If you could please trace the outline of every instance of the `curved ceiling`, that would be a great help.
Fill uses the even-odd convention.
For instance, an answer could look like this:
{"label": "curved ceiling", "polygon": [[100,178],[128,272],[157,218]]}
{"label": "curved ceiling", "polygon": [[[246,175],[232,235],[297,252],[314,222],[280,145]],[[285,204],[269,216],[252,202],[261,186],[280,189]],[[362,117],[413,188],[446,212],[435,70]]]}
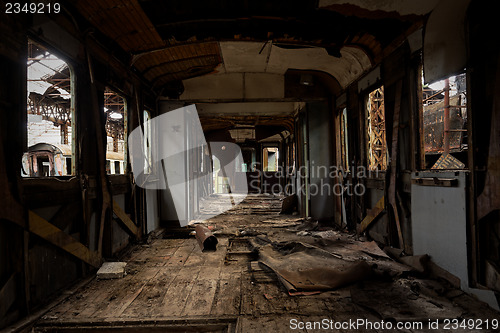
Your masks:
{"label": "curved ceiling", "polygon": [[[335,77],[343,88],[373,63],[380,61],[384,49],[415,26],[421,27],[424,14],[435,0],[427,0],[425,6],[418,10],[410,1],[392,1],[384,2],[383,10],[392,12],[381,12],[372,0],[370,6],[363,6],[366,2],[354,1],[281,0],[273,1],[260,0],[246,1],[224,0],[206,0],[202,2],[190,0],[111,0],[107,1],[73,0],[64,5],[81,20],[80,28],[82,33],[92,27],[109,40],[106,44],[111,48],[116,47],[129,56],[129,64],[158,91],[169,84],[214,72],[250,72],[283,74],[287,68],[325,71]],[[352,7],[374,14],[371,15],[352,14]],[[235,55],[248,60],[248,64],[231,60]],[[245,68],[238,68],[242,63]]]}
{"label": "curved ceiling", "polygon": [[261,43],[251,42],[220,42],[220,46],[223,62],[216,70],[220,73],[232,73],[236,72],[257,73],[284,74],[289,69],[310,70],[323,71],[335,77],[343,88],[345,87],[360,75],[371,67],[371,61],[367,54],[361,49],[357,47],[345,46],[340,49],[340,57],[329,55],[326,49],[318,47],[286,48],[281,46],[277,46],[270,42]]}
{"label": "curved ceiling", "polygon": [[202,100],[233,99],[237,100],[250,99],[281,99],[285,97],[285,84],[284,75],[289,69],[325,72],[337,80],[341,88],[345,88],[356,79],[372,67],[370,59],[364,51],[356,47],[344,47],[340,49],[341,57],[330,56],[324,48],[314,47],[288,49],[276,46],[271,42],[260,43],[254,42],[219,42],[220,46],[222,61],[214,70],[212,75],[206,75],[184,80],[184,92],[179,98],[187,100]]}

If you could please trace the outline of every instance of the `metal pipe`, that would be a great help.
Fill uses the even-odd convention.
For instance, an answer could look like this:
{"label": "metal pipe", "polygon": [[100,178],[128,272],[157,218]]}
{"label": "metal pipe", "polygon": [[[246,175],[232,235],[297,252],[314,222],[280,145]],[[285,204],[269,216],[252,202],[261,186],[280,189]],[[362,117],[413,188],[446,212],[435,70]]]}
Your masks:
{"label": "metal pipe", "polygon": [[444,120],[443,118],[444,130],[443,132],[444,136],[444,140],[443,144],[444,150],[443,154],[449,154],[450,150],[450,115],[449,88],[449,79],[445,79],[444,96]]}
{"label": "metal pipe", "polygon": [[206,227],[203,225],[199,224],[195,226],[196,238],[200,247],[202,251],[216,251],[216,246],[218,242],[217,238],[213,235],[211,231]]}

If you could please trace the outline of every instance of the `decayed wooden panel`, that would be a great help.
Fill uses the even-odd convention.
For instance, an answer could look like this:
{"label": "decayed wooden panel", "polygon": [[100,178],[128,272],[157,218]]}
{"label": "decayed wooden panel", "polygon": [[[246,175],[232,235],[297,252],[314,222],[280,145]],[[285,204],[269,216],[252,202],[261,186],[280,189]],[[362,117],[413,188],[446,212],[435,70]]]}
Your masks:
{"label": "decayed wooden panel", "polygon": [[181,80],[197,75],[211,73],[222,60],[217,42],[212,42],[172,46],[163,49],[168,44],[160,37],[155,28],[140,6],[137,0],[115,0],[104,2],[85,0],[76,2],[77,9],[81,11],[85,18],[98,27],[104,34],[113,39],[127,52],[135,55],[134,66],[150,81],[156,86],[160,86],[171,81]]}
{"label": "decayed wooden panel", "polygon": [[0,288],[0,318],[2,318],[7,312],[15,300],[16,294],[16,274],[12,274],[5,284]]}
{"label": "decayed wooden panel", "polygon": [[145,77],[147,79],[159,85],[170,81],[181,80],[196,75],[200,74],[200,72],[207,73],[213,71],[222,61],[218,45],[219,44],[215,42],[202,43],[172,46],[164,49],[142,55],[138,55],[134,64]]}
{"label": "decayed wooden panel", "polygon": [[158,34],[149,19],[142,10],[137,0],[130,0],[124,1],[120,0],[104,1],[99,1],[84,0],[76,2],[76,7],[85,17],[89,21],[94,24],[106,35],[113,39],[126,51],[135,51],[148,50],[160,47],[164,44],[162,39]]}
{"label": "decayed wooden panel", "polygon": [[101,259],[97,254],[90,250],[78,241],[65,233],[30,210],[29,215],[29,231],[53,244],[63,250],[73,255],[83,261],[95,267],[100,267]]}

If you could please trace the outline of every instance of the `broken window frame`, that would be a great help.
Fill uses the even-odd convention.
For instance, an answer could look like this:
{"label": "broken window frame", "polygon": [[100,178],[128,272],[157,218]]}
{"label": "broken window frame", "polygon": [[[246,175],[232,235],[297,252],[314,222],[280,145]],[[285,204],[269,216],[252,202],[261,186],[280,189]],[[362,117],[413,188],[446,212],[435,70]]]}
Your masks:
{"label": "broken window frame", "polygon": [[[275,172],[279,171],[279,149],[278,145],[274,145],[270,144],[272,145],[264,145],[262,148],[262,167],[264,172]],[[269,159],[268,161],[269,155],[269,148],[275,149],[275,169],[273,170],[269,170]],[[264,158],[264,157],[267,151],[267,158]]]}
{"label": "broken window frame", "polygon": [[[367,166],[369,171],[372,172],[386,171],[388,166],[388,154],[386,134],[385,113],[385,105],[384,86],[380,85],[366,93],[364,101],[364,108],[366,116],[366,136]],[[372,103],[376,93],[380,94],[375,102],[380,102],[378,103]],[[380,150],[380,154],[376,152]]]}
{"label": "broken window frame", "polygon": [[[127,169],[127,114],[128,114],[127,109],[128,104],[126,98],[111,87],[107,86],[106,87],[103,93],[104,95],[104,109],[102,110],[106,115],[105,123],[106,141],[106,160],[116,161],[120,161],[120,171],[117,173],[115,168],[112,165],[108,174],[115,175],[122,175],[127,174],[128,170]],[[106,110],[110,104],[106,102],[110,98],[106,98],[106,94],[112,93],[117,97],[122,99],[123,111],[122,116],[123,126],[120,130],[124,133],[116,139],[112,136],[108,135],[110,130],[112,130],[109,122],[113,111],[108,112]],[[119,150],[119,140],[123,140],[123,155],[118,160],[115,155],[120,153]],[[111,137],[113,140],[113,149],[111,150],[108,149],[108,137]]]}
{"label": "broken window frame", "polygon": [[[469,165],[467,152],[468,148],[467,138],[469,134],[467,125],[468,111],[467,103],[468,95],[466,84],[468,79],[466,68],[461,72],[431,83],[425,85],[423,73],[421,71],[422,88],[421,101],[419,99],[421,116],[421,123],[419,123],[420,137],[420,147],[423,160],[421,170],[467,170]],[[442,100],[443,106],[434,111],[436,120],[433,129],[428,120],[433,116],[428,114],[426,119],[425,113],[431,112],[430,106],[434,104],[440,104]],[[436,138],[431,138],[434,132],[442,128],[442,132],[438,139],[442,146],[430,145],[432,142],[436,143]],[[448,111],[450,120],[447,125],[443,120],[446,110],[446,100],[448,100]],[[448,148],[449,154],[454,157],[449,159],[444,156],[446,151],[446,141],[448,141]],[[431,85],[438,86],[443,85],[442,89],[432,90]],[[448,140],[445,137],[445,132],[448,125],[449,131]],[[461,159],[457,159],[456,154],[464,153]],[[461,77],[462,83],[456,83],[457,77]],[[439,119],[443,118],[442,124],[437,124]],[[448,80],[448,91],[446,87],[446,80]],[[430,104],[425,102],[432,101]],[[455,92],[456,94],[449,94]]]}
{"label": "broken window frame", "polygon": [[[26,140],[24,146],[25,154],[23,154],[21,172],[22,177],[26,179],[44,177],[54,178],[63,177],[71,177],[77,175],[76,146],[77,139],[76,126],[76,77],[72,63],[66,56],[61,56],[59,51],[47,43],[38,40],[32,36],[28,36],[27,41],[26,84]],[[31,93],[37,93],[34,91],[29,91],[29,81],[44,81],[52,84],[43,95],[37,94],[43,97],[49,89],[57,90],[62,89],[60,84],[48,82],[49,78],[59,81],[67,80],[69,83],[69,107],[63,120],[59,119],[57,113],[61,110],[47,109],[34,113],[42,116],[42,120],[65,122],[64,124],[60,124],[56,127],[61,127],[60,136],[65,135],[66,139],[61,138],[60,143],[56,144],[41,141],[30,145],[29,140],[30,135],[28,113],[30,104],[35,102],[30,100]],[[47,74],[36,79],[30,79],[29,70],[35,59],[31,53],[32,45],[48,54],[42,58],[47,59],[51,56],[64,63],[64,67],[60,66],[53,68],[46,64],[42,66],[55,72],[50,76]],[[37,155],[49,157],[49,174],[45,175],[37,175],[33,162],[37,160]],[[29,148],[39,144],[46,144],[52,146],[53,150],[33,151],[29,152]],[[66,75],[62,73],[67,67],[69,79],[55,79],[56,74]],[[71,130],[71,139],[67,138],[68,134],[68,129],[62,131],[62,125],[64,125]],[[48,104],[42,103],[41,99],[38,108]],[[70,148],[70,154],[65,148]],[[46,76],[46,80],[42,79]],[[61,161],[59,164],[57,160]]]}

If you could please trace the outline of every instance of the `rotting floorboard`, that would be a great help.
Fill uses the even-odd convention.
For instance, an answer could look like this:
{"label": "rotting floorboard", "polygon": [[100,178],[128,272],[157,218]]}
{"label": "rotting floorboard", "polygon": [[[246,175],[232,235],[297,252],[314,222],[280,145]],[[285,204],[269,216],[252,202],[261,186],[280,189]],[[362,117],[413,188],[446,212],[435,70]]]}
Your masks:
{"label": "rotting floorboard", "polygon": [[[219,242],[216,252],[201,252],[194,236],[186,239],[165,238],[152,240],[151,244],[137,246],[127,256],[127,276],[116,280],[93,280],[50,311],[36,324],[35,331],[50,331],[54,328],[101,327],[115,328],[128,327],[135,331],[164,327],[164,331],[189,332],[215,331],[228,332],[318,332],[336,326],[326,326],[362,319],[376,323],[390,320],[389,316],[403,306],[394,307],[393,303],[404,303],[405,312],[402,316],[408,321],[422,320],[419,308],[424,300],[440,307],[460,319],[500,319],[499,313],[466,294],[450,292],[451,287],[435,281],[431,281],[414,274],[405,266],[378,255],[360,251],[360,241],[352,235],[336,231],[326,233],[330,238],[313,237],[315,233],[299,236],[297,230],[305,224],[296,216],[278,214],[279,198],[271,196],[253,196],[227,214],[215,217],[205,222],[213,226]],[[251,257],[243,255],[226,257],[230,239],[251,238],[257,234],[274,241],[298,241],[324,248],[351,260],[363,260],[386,271],[362,282],[314,295],[304,296],[290,296],[275,276],[263,269]],[[387,295],[397,296],[397,300],[364,299],[359,301],[359,296],[383,298],[384,290],[369,288],[375,285],[388,288]],[[424,321],[423,329],[392,329],[399,332],[433,332]],[[380,332],[385,330],[358,327],[359,332]],[[248,215],[248,206],[254,207],[256,213]],[[258,209],[260,204],[266,208],[273,207],[274,211]],[[349,328],[331,331],[349,332]],[[494,331],[483,326],[482,332]],[[370,303],[377,304],[378,308],[370,307]],[[462,332],[474,331],[462,328]]]}

